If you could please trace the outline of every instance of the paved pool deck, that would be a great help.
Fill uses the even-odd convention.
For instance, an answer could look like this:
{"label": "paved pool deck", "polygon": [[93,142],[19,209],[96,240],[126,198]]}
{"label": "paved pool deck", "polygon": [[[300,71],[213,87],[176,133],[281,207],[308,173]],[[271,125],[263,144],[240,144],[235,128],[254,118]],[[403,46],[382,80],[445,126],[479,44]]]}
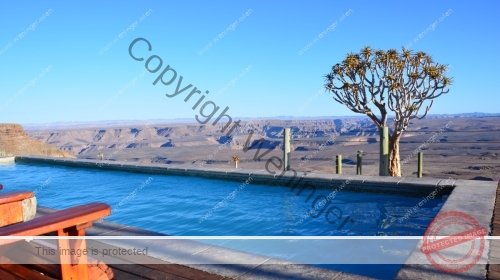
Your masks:
{"label": "paved pool deck", "polygon": [[[215,279],[235,279],[248,280],[281,279],[349,279],[368,280],[373,278],[301,264],[229,249],[214,245],[188,240],[181,240],[168,244],[163,240],[134,240],[134,248],[144,247],[157,248],[156,252],[148,252],[149,259],[141,258],[141,264],[123,264],[107,263],[113,270],[116,279],[191,279],[195,280],[204,279],[210,280]],[[102,237],[109,236],[166,236],[165,234],[124,225],[105,221],[94,222],[92,227],[86,230],[86,237],[98,236]],[[217,258],[217,261],[228,262],[234,261],[239,264],[183,264],[179,257],[187,259],[200,258]],[[97,240],[117,248],[127,248],[119,245],[130,242],[105,240]],[[40,206],[37,209],[37,217],[51,213],[57,210]],[[96,248],[95,242],[91,243],[87,239],[87,246]]]}
{"label": "paved pool deck", "polygon": [[[427,178],[391,177],[381,177],[309,173],[305,176],[287,172],[281,176],[277,174],[270,174],[265,170],[225,169],[199,168],[188,166],[175,166],[155,164],[140,164],[136,163],[75,159],[23,156],[16,156],[16,162],[56,164],[58,165],[155,174],[194,176],[240,181],[240,182],[252,177],[252,183],[260,183],[270,185],[287,185],[292,178],[303,176],[303,185],[309,187],[335,189],[344,182],[349,181],[343,191],[386,193],[407,196],[426,197],[435,190],[439,190],[438,195],[450,195],[437,215],[453,211],[462,212],[473,218],[478,225],[487,229],[488,235],[492,235],[493,214],[498,186],[497,182]],[[351,274],[283,261],[283,265],[276,265],[274,259],[270,265],[270,258],[233,251],[216,246],[207,245],[204,249],[197,248],[192,254],[202,254],[208,257],[226,255],[231,259],[263,258],[258,265],[241,266],[201,265],[189,265],[191,267],[212,273],[223,277],[235,279],[369,279],[362,276]],[[430,264],[414,264],[418,263],[426,263],[426,256],[420,250],[423,244],[421,239],[398,273],[395,279],[487,279],[487,264],[490,257],[490,240],[485,240],[485,248],[478,262],[468,270],[458,274],[448,274]],[[140,235],[142,231],[121,225],[113,225],[105,224],[103,229],[97,223],[94,228],[89,231],[89,235],[96,234],[134,236]],[[451,231],[449,235],[455,234]]]}

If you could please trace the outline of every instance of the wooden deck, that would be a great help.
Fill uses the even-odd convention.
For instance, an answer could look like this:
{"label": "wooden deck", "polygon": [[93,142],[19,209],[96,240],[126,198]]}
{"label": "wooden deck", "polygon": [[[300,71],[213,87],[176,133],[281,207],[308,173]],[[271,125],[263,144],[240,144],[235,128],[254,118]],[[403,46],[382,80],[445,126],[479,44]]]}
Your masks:
{"label": "wooden deck", "polygon": [[[212,280],[231,279],[219,275],[213,274],[200,270],[188,267],[183,265],[175,264],[150,257],[151,256],[144,256],[140,257],[140,264],[130,264],[130,258],[128,261],[126,257],[120,257],[116,256],[116,258],[120,258],[124,260],[124,262],[129,264],[107,264],[112,270],[114,275],[114,279],[125,279],[129,280],[148,279],[162,279],[183,280],[187,279],[200,280]],[[106,248],[119,248],[108,244]]]}
{"label": "wooden deck", "polygon": [[[496,279],[500,280],[500,240],[491,240],[490,250],[489,255],[489,261],[495,264],[488,264],[488,279]],[[500,182],[498,188],[497,186],[495,205],[493,214],[492,225],[492,236],[500,236]]]}
{"label": "wooden deck", "polygon": [[109,266],[113,269],[114,277],[113,279],[135,280],[144,279],[162,279],[183,280],[188,279],[211,280],[230,279],[218,275],[212,274],[199,270],[180,265],[172,264],[114,264]]}
{"label": "wooden deck", "polygon": [[[89,257],[89,278],[94,279],[110,279],[107,277],[114,277],[111,279],[124,279],[128,280],[143,279],[163,279],[182,280],[189,279],[212,280],[231,279],[189,267],[155,259],[148,256],[143,256],[140,260],[141,264],[130,264],[130,260],[123,259],[123,264],[107,264]],[[58,256],[52,255],[39,255],[36,249],[42,246],[53,249],[58,248],[49,242],[39,241],[23,242],[9,248],[0,254],[0,279],[29,279],[46,280],[61,279],[60,269],[56,264],[59,260]],[[31,264],[20,265],[17,263],[23,263],[28,260]],[[111,245],[110,248],[118,248]],[[104,275],[101,271],[105,271]]]}

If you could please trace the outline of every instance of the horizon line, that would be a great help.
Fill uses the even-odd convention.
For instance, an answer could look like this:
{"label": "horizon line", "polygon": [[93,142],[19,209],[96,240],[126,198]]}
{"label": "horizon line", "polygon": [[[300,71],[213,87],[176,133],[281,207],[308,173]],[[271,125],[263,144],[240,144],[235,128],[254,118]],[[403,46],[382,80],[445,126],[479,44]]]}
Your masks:
{"label": "horizon line", "polygon": [[[194,118],[176,118],[174,119],[126,119],[104,120],[82,121],[55,121],[31,123],[22,123],[24,122],[16,123],[8,122],[0,124],[18,124],[31,126],[35,125],[52,124],[89,124],[107,122],[146,122],[150,121],[159,122],[181,122],[196,123]],[[293,119],[297,120],[312,119],[319,120],[324,119],[347,118],[360,118],[358,119],[366,118],[370,118],[363,114],[358,115],[327,116],[283,116],[261,117],[235,117],[232,119],[237,119],[249,121],[252,120],[286,120]],[[500,116],[500,113],[469,112],[462,113],[438,114],[428,114],[425,119],[432,116],[447,116],[474,115],[479,114],[493,117]],[[392,117],[395,115],[388,115],[388,117]]]}

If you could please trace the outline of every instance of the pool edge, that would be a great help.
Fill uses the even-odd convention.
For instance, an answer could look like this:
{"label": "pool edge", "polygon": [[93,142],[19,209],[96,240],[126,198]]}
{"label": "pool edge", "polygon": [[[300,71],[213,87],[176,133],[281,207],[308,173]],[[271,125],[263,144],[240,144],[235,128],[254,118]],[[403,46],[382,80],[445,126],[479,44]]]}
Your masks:
{"label": "pool edge", "polygon": [[[307,188],[320,189],[336,189],[345,191],[371,193],[391,194],[417,197],[426,196],[445,181],[445,179],[431,178],[388,177],[357,175],[345,175],[314,173],[295,173],[290,171],[280,174],[271,174],[265,170],[241,169],[204,168],[157,164],[152,164],[84,159],[76,159],[34,156],[15,156],[15,162],[52,164],[65,166],[89,168],[141,173],[167,175],[192,176],[243,182],[251,178],[251,184],[259,184],[285,186],[290,187],[293,191],[297,188],[303,189]],[[437,196],[450,193],[454,185],[445,185]],[[345,186],[340,189],[341,185]]]}

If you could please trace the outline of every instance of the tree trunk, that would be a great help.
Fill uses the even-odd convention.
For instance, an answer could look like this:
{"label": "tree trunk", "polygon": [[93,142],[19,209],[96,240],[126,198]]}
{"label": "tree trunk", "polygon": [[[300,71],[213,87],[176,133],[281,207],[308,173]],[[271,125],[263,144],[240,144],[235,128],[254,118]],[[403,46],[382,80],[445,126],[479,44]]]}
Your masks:
{"label": "tree trunk", "polygon": [[396,130],[390,138],[389,145],[389,175],[395,177],[400,177],[401,175],[401,166],[400,161],[399,146],[399,142],[401,137],[401,133],[397,133]]}

